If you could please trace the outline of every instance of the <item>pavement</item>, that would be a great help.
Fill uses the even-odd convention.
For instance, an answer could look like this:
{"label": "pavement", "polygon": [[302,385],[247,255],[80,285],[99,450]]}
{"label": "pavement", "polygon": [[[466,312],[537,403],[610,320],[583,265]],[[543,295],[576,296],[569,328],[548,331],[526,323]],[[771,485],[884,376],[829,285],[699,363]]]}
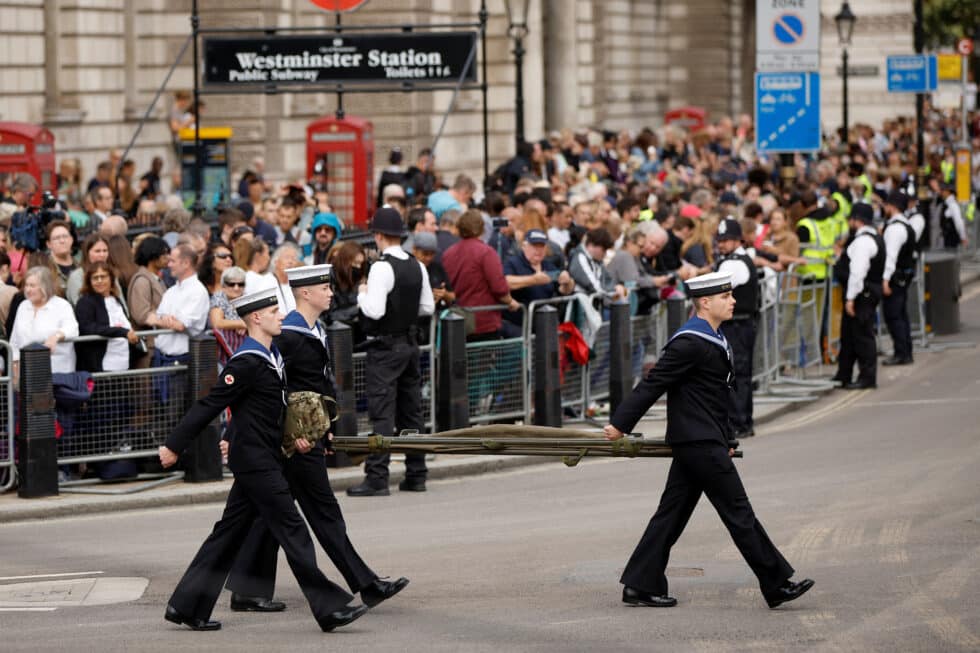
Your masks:
{"label": "pavement", "polygon": [[[55,497],[20,499],[14,490],[0,495],[0,524],[24,521],[152,508],[224,502],[231,485],[230,477],[222,481],[199,483],[189,483],[179,479],[144,489],[149,483],[100,484],[96,486],[78,486]],[[429,479],[460,478],[537,465],[556,465],[556,459],[527,456],[441,456],[429,462]],[[754,418],[757,426],[764,426],[788,413],[808,405],[804,401],[782,400],[778,395],[757,399]],[[362,481],[363,475],[359,467],[329,469],[331,487],[339,494]],[[663,437],[665,424],[661,402],[636,428],[647,437]],[[961,284],[964,288],[980,280],[980,265],[972,264],[961,267]],[[392,489],[404,476],[404,464],[394,455],[391,470]],[[828,391],[814,392],[818,404]],[[834,371],[824,366],[824,379]]]}

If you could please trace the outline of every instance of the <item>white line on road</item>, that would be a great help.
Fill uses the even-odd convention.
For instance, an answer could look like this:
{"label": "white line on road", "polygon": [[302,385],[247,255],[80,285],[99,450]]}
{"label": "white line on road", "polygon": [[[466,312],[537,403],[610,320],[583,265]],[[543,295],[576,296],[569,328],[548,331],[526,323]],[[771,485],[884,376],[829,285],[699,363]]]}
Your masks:
{"label": "white line on road", "polygon": [[842,409],[848,405],[856,402],[866,396],[871,391],[867,390],[862,390],[858,391],[852,391],[852,394],[847,394],[832,403],[817,410],[806,414],[792,421],[783,424],[775,423],[773,431],[780,431],[792,429],[802,426],[810,426],[817,420],[822,418]]}
{"label": "white line on road", "polygon": [[898,400],[882,401],[873,401],[857,403],[854,407],[876,407],[891,406],[914,405],[934,405],[947,404],[970,403],[977,403],[977,398],[939,398],[935,399]]}
{"label": "white line on road", "polygon": [[49,612],[57,610],[57,607],[18,607],[14,608],[0,608],[0,612]]}
{"label": "white line on road", "polygon": [[34,575],[4,577],[0,577],[0,581],[27,580],[33,579],[52,578],[78,576],[99,575],[105,573],[102,571],[86,571],[84,572],[72,572]]}

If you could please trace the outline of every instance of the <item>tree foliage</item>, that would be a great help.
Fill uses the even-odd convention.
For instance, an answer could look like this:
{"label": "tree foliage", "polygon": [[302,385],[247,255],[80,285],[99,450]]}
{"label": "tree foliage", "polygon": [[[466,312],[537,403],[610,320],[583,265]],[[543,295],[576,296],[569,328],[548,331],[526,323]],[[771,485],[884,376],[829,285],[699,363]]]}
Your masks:
{"label": "tree foliage", "polygon": [[923,23],[926,49],[934,50],[945,47],[954,47],[957,39],[964,37],[976,38],[977,32],[980,28],[980,0],[924,0],[923,7]]}

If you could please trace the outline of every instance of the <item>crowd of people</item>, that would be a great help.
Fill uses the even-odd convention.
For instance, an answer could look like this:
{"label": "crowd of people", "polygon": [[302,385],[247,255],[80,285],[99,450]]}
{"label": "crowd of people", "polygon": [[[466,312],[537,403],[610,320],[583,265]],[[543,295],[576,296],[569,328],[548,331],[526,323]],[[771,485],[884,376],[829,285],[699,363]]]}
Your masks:
{"label": "crowd of people", "polygon": [[[379,181],[378,205],[396,208],[407,227],[403,247],[426,266],[437,314],[454,307],[499,306],[466,316],[469,341],[520,337],[529,303],[578,293],[628,299],[635,314],[648,313],[661,299],[684,295],[684,281],[717,268],[736,249],[749,257],[762,280],[790,266],[819,281],[830,274],[834,252],[840,253],[849,236],[848,219],[858,205],[867,205],[872,224],[882,225],[894,211],[888,196],[903,191],[902,213],[923,218],[915,233],[917,248],[958,248],[969,244],[975,205],[955,202],[952,172],[955,117],[929,109],[927,127],[928,199],[917,201],[914,123],[902,118],[886,121],[879,129],[857,124],[844,142],[832,136],[820,153],[793,156],[793,178],[773,160],[754,152],[751,119],[724,117],[693,133],[673,125],[639,131],[563,130],[523,145],[479,186],[470,176],[441,171],[431,150],[422,150],[413,164],[404,168],[401,150],[394,148]],[[237,298],[265,287],[276,288],[284,312],[294,309],[286,271],[301,264],[332,264],[333,301],[322,320],[351,325],[357,346],[365,339],[358,299],[377,254],[368,238],[357,237],[367,216],[341,216],[330,210],[329,186],[302,181],[277,187],[268,180],[261,157],[252,161],[231,198],[210,222],[186,212],[178,183],[167,189],[161,156],[143,176],[114,149],[86,184],[77,160],[62,160],[58,177],[59,218],[47,222],[37,248],[18,241],[11,232],[12,216],[28,207],[39,186],[28,173],[9,175],[0,180],[0,322],[16,363],[21,347],[37,341],[51,348],[54,372],[95,372],[177,364],[187,360],[189,338],[212,329],[225,360],[244,338],[244,325],[231,304]],[[980,152],[980,120],[971,121],[975,150]],[[137,332],[154,329],[169,333],[143,338]],[[105,338],[71,343],[72,339],[90,334]]]}

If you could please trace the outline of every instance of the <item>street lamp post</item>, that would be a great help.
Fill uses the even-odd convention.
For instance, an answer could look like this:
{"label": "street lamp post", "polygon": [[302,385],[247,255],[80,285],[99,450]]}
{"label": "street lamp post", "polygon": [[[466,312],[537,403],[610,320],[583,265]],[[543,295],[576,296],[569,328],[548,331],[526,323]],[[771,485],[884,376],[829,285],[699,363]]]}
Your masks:
{"label": "street lamp post", "polygon": [[523,58],[526,53],[523,42],[529,31],[527,23],[530,0],[505,0],[505,5],[508,21],[508,35],[512,38],[514,47],[513,54],[515,58],[515,130],[516,142],[518,146],[525,141],[524,126],[523,68]]}
{"label": "street lamp post", "polygon": [[845,145],[849,142],[849,120],[848,111],[849,107],[848,90],[848,80],[849,76],[848,65],[848,52],[847,48],[850,44],[854,26],[857,19],[849,7],[849,3],[845,1],[842,5],[840,11],[834,18],[836,25],[840,45],[842,49],[842,99],[843,123],[842,134]]}

